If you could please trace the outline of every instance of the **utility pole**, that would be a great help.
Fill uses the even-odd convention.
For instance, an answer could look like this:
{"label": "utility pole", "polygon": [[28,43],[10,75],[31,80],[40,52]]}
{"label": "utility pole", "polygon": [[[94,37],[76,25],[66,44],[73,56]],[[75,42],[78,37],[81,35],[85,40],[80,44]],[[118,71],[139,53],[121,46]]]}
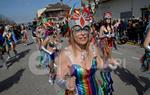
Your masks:
{"label": "utility pole", "polygon": [[133,17],[133,8],[134,4],[133,6],[133,0],[131,0],[131,7],[132,19]]}

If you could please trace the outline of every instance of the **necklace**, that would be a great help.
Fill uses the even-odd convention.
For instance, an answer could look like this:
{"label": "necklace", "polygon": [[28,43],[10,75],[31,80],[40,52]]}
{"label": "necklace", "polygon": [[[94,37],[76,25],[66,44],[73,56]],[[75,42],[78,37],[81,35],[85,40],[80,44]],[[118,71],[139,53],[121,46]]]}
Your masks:
{"label": "necklace", "polygon": [[85,60],[87,56],[87,52],[86,51],[82,51],[81,53],[81,57],[82,61],[86,61]]}

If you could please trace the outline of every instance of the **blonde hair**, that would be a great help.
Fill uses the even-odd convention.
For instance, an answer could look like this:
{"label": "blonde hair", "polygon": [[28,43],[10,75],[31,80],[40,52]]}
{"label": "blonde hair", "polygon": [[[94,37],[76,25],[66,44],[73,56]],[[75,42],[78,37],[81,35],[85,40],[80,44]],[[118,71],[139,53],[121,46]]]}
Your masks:
{"label": "blonde hair", "polygon": [[[76,49],[77,49],[75,45],[75,43],[76,43],[73,35],[73,31],[70,31],[70,39],[69,37],[70,41],[70,45],[72,46],[73,54],[76,58],[77,54]],[[89,45],[90,47],[90,39],[89,39],[85,46],[85,50],[87,51],[88,57],[90,53]],[[89,37],[88,36],[88,38],[89,38]]]}

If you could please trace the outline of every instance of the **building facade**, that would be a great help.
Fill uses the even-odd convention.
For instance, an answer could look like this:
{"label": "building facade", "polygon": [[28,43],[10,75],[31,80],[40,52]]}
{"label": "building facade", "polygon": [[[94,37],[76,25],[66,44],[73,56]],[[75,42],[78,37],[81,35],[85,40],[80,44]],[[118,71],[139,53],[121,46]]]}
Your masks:
{"label": "building facade", "polygon": [[70,7],[69,6],[62,3],[57,3],[55,4],[49,4],[46,8],[46,9],[43,14],[45,14],[47,18],[48,17],[54,17],[52,18],[56,17],[61,18],[61,17],[65,17],[68,12],[70,9]]}
{"label": "building facade", "polygon": [[128,19],[133,17],[137,18],[142,17],[144,17],[150,14],[150,10],[148,8],[150,5],[150,0],[106,0],[105,2],[101,2],[98,6],[96,10],[95,18],[96,17],[98,19],[102,19],[105,12],[111,12],[114,19]]}
{"label": "building facade", "polygon": [[53,21],[58,22],[56,21],[60,22],[58,21],[63,21],[70,9],[70,7],[69,6],[62,3],[58,3],[54,4],[50,4],[44,8],[43,8],[39,10],[38,10],[37,14],[39,15],[38,18],[43,16],[48,18],[52,20]]}

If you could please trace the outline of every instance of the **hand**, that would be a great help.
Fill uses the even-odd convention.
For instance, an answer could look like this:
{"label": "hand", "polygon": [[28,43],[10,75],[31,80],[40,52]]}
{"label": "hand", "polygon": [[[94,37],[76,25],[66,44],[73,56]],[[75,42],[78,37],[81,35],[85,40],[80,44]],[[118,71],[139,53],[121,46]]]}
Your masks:
{"label": "hand", "polygon": [[75,80],[76,78],[74,76],[72,77],[71,78],[67,80],[67,86],[68,90],[69,90],[73,91],[75,88]]}
{"label": "hand", "polygon": [[116,36],[113,34],[115,33],[111,34],[112,37]]}
{"label": "hand", "polygon": [[107,34],[109,35],[106,35],[106,37],[111,38],[111,35]]}
{"label": "hand", "polygon": [[109,58],[111,59],[108,59],[108,63],[110,64],[114,64],[117,63],[117,60],[113,58]]}
{"label": "hand", "polygon": [[118,60],[111,58],[112,59],[108,59],[108,64],[109,62],[108,67],[112,70],[116,70],[119,65],[120,68],[120,64],[116,61]]}
{"label": "hand", "polygon": [[121,64],[122,63],[118,63],[117,60],[118,59],[110,58],[112,59],[108,59],[109,64],[120,66]]}

